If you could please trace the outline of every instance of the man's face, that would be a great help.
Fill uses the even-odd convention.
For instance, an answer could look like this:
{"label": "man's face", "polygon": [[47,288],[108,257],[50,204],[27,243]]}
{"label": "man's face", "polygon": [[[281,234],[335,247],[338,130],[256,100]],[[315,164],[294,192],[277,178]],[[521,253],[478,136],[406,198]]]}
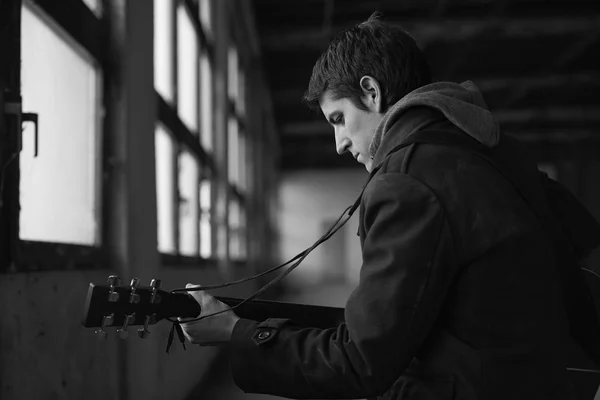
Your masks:
{"label": "man's face", "polygon": [[371,106],[369,99],[365,99],[365,104],[368,109],[367,111],[357,108],[348,98],[332,99],[330,91],[326,91],[323,95],[320,102],[320,107],[326,119],[334,128],[337,153],[341,155],[346,152],[350,152],[358,162],[363,164],[370,173],[373,166],[369,151],[369,147],[376,128],[384,115],[375,111],[375,106]]}

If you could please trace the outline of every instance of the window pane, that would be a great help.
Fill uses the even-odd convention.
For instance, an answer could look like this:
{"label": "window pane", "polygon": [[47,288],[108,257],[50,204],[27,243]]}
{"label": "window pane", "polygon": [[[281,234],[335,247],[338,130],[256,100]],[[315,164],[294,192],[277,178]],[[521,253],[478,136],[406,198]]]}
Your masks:
{"label": "window pane", "polygon": [[210,0],[199,0],[199,16],[202,27],[204,29],[206,36],[210,38],[212,33],[212,28],[211,7]]}
{"label": "window pane", "polygon": [[175,206],[174,197],[175,193],[174,170],[174,140],[162,125],[158,125],[156,129],[155,138],[156,166],[157,211],[158,237],[158,250],[163,253],[175,253],[175,233],[174,214]]}
{"label": "window pane", "polygon": [[226,257],[227,249],[227,227],[224,225],[219,225],[217,228],[217,234],[218,238],[217,247],[217,256],[219,259],[223,259]]}
{"label": "window pane", "polygon": [[22,14],[22,85],[23,111],[39,113],[39,157],[33,158],[33,128],[28,123],[23,134],[23,151],[20,157],[21,180],[20,185],[20,239],[91,245],[98,244],[100,240],[99,229],[100,192],[99,188],[100,140],[99,106],[101,102],[100,73],[92,59],[76,46],[70,38],[52,23],[25,5]]}
{"label": "window pane", "polygon": [[211,184],[209,180],[202,180],[199,189],[200,208],[201,212],[199,224],[200,234],[200,256],[204,258],[210,258],[212,254],[211,217]]}
{"label": "window pane", "polygon": [[185,150],[180,153],[179,162],[179,250],[182,255],[191,256],[198,256],[198,222],[199,218],[198,214],[199,200],[198,201],[199,169],[198,161],[189,151]]}
{"label": "window pane", "polygon": [[100,17],[102,14],[101,4],[101,0],[83,0],[83,1],[96,15]]}
{"label": "window pane", "polygon": [[239,259],[245,259],[246,257],[246,215],[245,210],[242,206],[240,209],[239,232]]}
{"label": "window pane", "polygon": [[230,117],[228,123],[228,170],[229,182],[237,186],[239,174],[239,151],[238,142],[239,138],[238,133],[238,126],[237,121],[234,117]]}
{"label": "window pane", "polygon": [[238,79],[238,58],[237,49],[233,46],[229,48],[228,57],[228,94],[231,99],[237,99],[238,95],[239,86]]}
{"label": "window pane", "polygon": [[201,143],[205,150],[210,151],[212,150],[213,138],[213,101],[212,68],[210,60],[206,52],[202,52],[200,60],[200,71],[201,111]]}
{"label": "window pane", "polygon": [[238,70],[238,92],[236,102],[236,110],[238,111],[238,115],[243,116],[245,115],[245,101],[244,97],[245,95],[245,75],[243,70],[240,67]]}
{"label": "window pane", "polygon": [[558,173],[556,166],[556,165],[549,163],[539,163],[537,168],[541,171],[545,172],[552,179],[557,180]]}
{"label": "window pane", "polygon": [[197,132],[198,128],[198,68],[198,38],[189,14],[184,5],[179,5],[177,13],[177,49],[178,75],[177,96],[179,116],[191,131]]}
{"label": "window pane", "polygon": [[212,223],[216,225],[215,231],[216,233],[216,257],[219,259],[224,259],[227,255],[227,240],[228,224],[227,217],[228,203],[224,200],[227,196],[227,192],[228,188],[224,185],[220,185],[212,188],[212,190],[216,192],[216,196],[217,201],[212,204],[214,218]]}
{"label": "window pane", "polygon": [[231,200],[229,204],[229,227],[230,231],[229,240],[229,250],[230,258],[235,259],[239,259],[240,253],[240,242],[239,238],[240,228],[240,210],[239,203],[235,200]]}
{"label": "window pane", "polygon": [[229,224],[230,228],[235,229],[239,227],[240,225],[240,209],[239,204],[237,200],[231,200],[230,202],[229,215],[228,213],[229,220]]}
{"label": "window pane", "polygon": [[246,139],[243,132],[240,130],[238,133],[238,157],[239,167],[238,186],[240,191],[245,192],[247,188],[246,183],[246,178],[247,170],[252,167],[246,162]]}
{"label": "window pane", "polygon": [[164,0],[154,0],[154,83],[157,91],[167,102],[172,103],[174,99],[173,82],[173,62],[174,56],[173,45],[173,37],[174,33],[173,26],[173,5],[172,1]]}

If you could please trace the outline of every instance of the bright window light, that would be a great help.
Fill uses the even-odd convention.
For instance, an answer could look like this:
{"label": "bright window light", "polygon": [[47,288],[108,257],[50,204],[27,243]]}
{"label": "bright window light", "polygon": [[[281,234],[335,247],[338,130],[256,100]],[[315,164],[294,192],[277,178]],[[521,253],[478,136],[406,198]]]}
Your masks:
{"label": "bright window light", "polygon": [[178,112],[181,119],[192,132],[198,132],[198,85],[199,81],[198,64],[198,37],[195,30],[190,15],[182,3],[177,10],[177,88]]}
{"label": "bright window light", "polygon": [[179,241],[179,250],[180,254],[188,256],[198,256],[198,248],[199,193],[198,189],[199,183],[199,167],[198,160],[188,150],[184,150],[180,153],[179,160]]}
{"label": "bright window light", "polygon": [[201,143],[204,149],[210,152],[213,146],[213,115],[214,111],[213,106],[212,66],[208,56],[206,52],[202,52],[200,59],[200,85],[201,117]]}
{"label": "bright window light", "polygon": [[175,207],[174,192],[176,188],[174,180],[175,166],[174,160],[175,154],[175,146],[174,141],[171,135],[163,126],[159,124],[156,129],[155,136],[156,179],[157,201],[158,249],[161,253],[175,253],[175,231],[174,216]]}
{"label": "bright window light", "polygon": [[101,74],[95,61],[74,42],[70,37],[48,18],[26,3],[22,9],[21,34],[23,111],[39,113],[39,157],[33,158],[33,127],[26,123],[23,135],[23,150],[20,155],[21,178],[20,183],[20,239],[28,240],[67,243],[85,245],[97,245],[100,241],[100,184],[101,136],[99,111],[101,103]]}
{"label": "bright window light", "polygon": [[211,182],[208,180],[202,180],[199,189],[200,211],[199,229],[200,231],[200,256],[204,258],[210,258],[212,254],[212,244],[211,221]]}
{"label": "bright window light", "polygon": [[157,91],[166,101],[172,104],[174,99],[173,70],[173,61],[174,57],[173,40],[174,31],[173,26],[173,2],[169,0],[154,0],[154,84]]}

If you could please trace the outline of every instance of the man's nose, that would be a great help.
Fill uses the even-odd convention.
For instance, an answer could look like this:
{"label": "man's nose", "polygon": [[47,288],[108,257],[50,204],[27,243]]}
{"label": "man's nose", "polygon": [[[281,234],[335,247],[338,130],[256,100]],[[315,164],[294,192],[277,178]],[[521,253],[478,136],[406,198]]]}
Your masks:
{"label": "man's nose", "polygon": [[348,151],[351,146],[351,142],[348,138],[338,139],[336,136],[336,149],[338,154],[341,155],[347,151]]}

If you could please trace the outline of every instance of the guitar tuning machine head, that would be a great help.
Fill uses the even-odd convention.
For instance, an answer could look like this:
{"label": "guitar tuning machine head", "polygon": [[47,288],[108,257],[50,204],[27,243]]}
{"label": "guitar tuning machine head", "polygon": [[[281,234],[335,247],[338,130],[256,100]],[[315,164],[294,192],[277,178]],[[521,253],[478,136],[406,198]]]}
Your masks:
{"label": "guitar tuning machine head", "polygon": [[113,289],[120,284],[120,278],[116,275],[110,275],[108,278],[108,283],[110,287],[109,289],[108,300],[110,302],[117,302],[119,298],[119,294]]}
{"label": "guitar tuning machine head", "polygon": [[153,289],[160,289],[162,282],[162,280],[160,279],[152,279],[150,285]]}
{"label": "guitar tuning machine head", "polygon": [[104,340],[107,338],[108,334],[105,330],[101,329],[97,329],[99,330],[95,330],[95,332],[94,332],[98,340]]}
{"label": "guitar tuning machine head", "polygon": [[133,304],[137,304],[138,303],[140,299],[140,295],[136,293],[136,291],[139,286],[140,280],[137,278],[133,278],[130,284],[131,290],[129,302]]}
{"label": "guitar tuning machine head", "polygon": [[120,278],[116,275],[110,275],[108,278],[108,284],[111,286],[116,286],[120,284]]}
{"label": "guitar tuning machine head", "polygon": [[105,331],[105,327],[112,325],[112,324],[114,320],[114,314],[110,314],[103,317],[103,318],[100,329],[99,329],[94,332],[99,340],[103,340],[107,338],[108,333]]}
{"label": "guitar tuning machine head", "polygon": [[156,322],[156,316],[157,315],[153,314],[152,315],[146,316],[143,328],[138,329],[138,336],[143,339],[147,338],[150,334],[150,332],[148,329],[148,325]]}
{"label": "guitar tuning machine head", "polygon": [[129,333],[128,330],[128,325],[133,324],[135,320],[135,313],[131,313],[133,314],[126,315],[124,321],[123,325],[121,328],[117,329],[117,336],[121,339],[125,339],[127,338]]}
{"label": "guitar tuning machine head", "polygon": [[161,299],[161,297],[158,293],[158,289],[160,289],[162,281],[159,279],[152,279],[150,285],[152,289],[152,295],[151,293],[150,303],[153,304],[160,303]]}

